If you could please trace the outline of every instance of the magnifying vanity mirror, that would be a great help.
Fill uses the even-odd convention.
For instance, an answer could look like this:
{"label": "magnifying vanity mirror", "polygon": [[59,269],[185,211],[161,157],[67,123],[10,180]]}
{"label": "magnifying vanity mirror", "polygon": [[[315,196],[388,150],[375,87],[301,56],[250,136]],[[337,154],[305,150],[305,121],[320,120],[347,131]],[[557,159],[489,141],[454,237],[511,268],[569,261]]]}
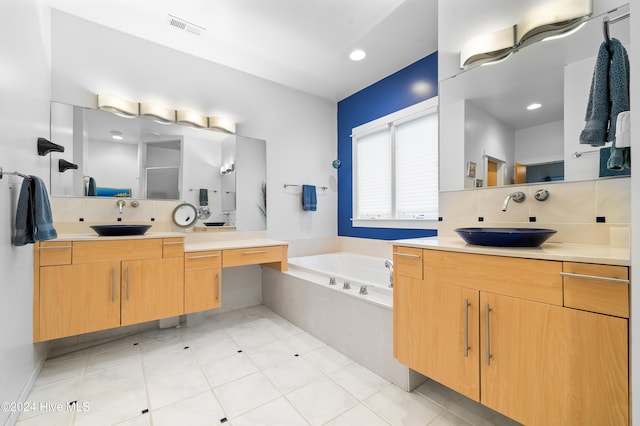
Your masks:
{"label": "magnifying vanity mirror", "polygon": [[[619,40],[628,50],[630,43],[630,20],[623,17],[629,13],[629,4],[622,4],[618,7],[590,17],[584,26],[572,34],[560,39],[540,41],[524,47],[500,62],[466,69],[440,82],[439,94],[440,106],[440,137],[442,190],[447,190],[550,181],[577,181],[614,175],[601,167],[601,149],[579,143],[579,136],[585,124],[585,114],[598,49],[603,41],[603,18],[608,17],[613,23],[609,27],[610,36]],[[541,104],[536,110],[531,104]]]}
{"label": "magnifying vanity mirror", "polygon": [[[182,200],[194,206],[202,206],[211,218],[235,217],[236,230],[266,230],[266,218],[259,206],[264,198],[263,189],[266,184],[266,141],[182,125],[175,123],[165,124],[143,117],[122,117],[111,112],[51,102],[51,139],[65,147],[65,159],[71,156],[79,168],[72,173],[51,173],[51,195],[73,197],[120,197],[142,199]],[[239,197],[246,201],[238,202]]]}

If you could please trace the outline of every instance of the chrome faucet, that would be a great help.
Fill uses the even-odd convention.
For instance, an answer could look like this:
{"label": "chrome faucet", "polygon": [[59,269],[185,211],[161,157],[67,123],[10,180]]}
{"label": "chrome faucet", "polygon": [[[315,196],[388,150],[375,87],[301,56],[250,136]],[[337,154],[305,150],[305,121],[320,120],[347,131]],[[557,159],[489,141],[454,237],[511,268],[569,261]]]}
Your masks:
{"label": "chrome faucet", "polygon": [[507,206],[508,208],[509,201],[513,199],[514,202],[520,203],[524,201],[526,197],[524,193],[525,192],[519,191],[511,193],[507,196],[504,202],[502,209],[503,212],[507,211]]}
{"label": "chrome faucet", "polygon": [[123,207],[124,207],[126,203],[123,199],[117,201],[117,205],[119,209],[119,213],[122,214],[123,212]]}
{"label": "chrome faucet", "polygon": [[368,295],[368,290],[369,285],[361,285],[359,292],[360,295]]}
{"label": "chrome faucet", "polygon": [[389,269],[389,288],[393,288],[393,264],[392,260],[388,259],[386,260],[385,261],[385,267]]}

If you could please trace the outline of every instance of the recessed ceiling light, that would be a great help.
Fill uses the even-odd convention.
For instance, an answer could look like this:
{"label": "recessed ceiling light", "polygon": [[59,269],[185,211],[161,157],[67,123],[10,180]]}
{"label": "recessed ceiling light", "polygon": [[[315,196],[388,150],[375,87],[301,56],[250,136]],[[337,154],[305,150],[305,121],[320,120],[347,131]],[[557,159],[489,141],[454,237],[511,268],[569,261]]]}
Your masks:
{"label": "recessed ceiling light", "polygon": [[360,49],[356,49],[350,53],[349,58],[354,61],[359,61],[365,58],[367,53]]}
{"label": "recessed ceiling light", "polygon": [[114,130],[113,130],[110,132],[112,136],[112,139],[117,140],[123,140],[122,132]]}
{"label": "recessed ceiling light", "polygon": [[539,103],[533,103],[527,106],[527,110],[534,110],[538,109],[543,105]]}

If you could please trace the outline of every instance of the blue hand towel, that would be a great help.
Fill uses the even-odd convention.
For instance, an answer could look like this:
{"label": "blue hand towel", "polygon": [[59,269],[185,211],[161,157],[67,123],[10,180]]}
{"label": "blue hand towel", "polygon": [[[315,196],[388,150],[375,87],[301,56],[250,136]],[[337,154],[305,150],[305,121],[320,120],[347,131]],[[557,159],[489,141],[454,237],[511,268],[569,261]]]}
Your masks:
{"label": "blue hand towel", "polygon": [[609,68],[610,58],[607,43],[603,42],[599,49],[590,89],[585,120],[586,120],[585,129],[581,132],[579,140],[581,144],[589,144],[592,146],[604,146],[607,138],[607,132],[609,124],[610,107],[609,88]]}
{"label": "blue hand towel", "polygon": [[208,190],[204,188],[200,188],[202,189],[199,189],[199,205],[202,206],[207,206],[208,204]]}
{"label": "blue hand towel", "polygon": [[23,181],[20,192],[16,214],[14,244],[17,246],[21,246],[39,241],[44,241],[57,238],[57,233],[53,225],[52,215],[49,200],[44,182],[38,176],[31,176]]}
{"label": "blue hand towel", "polygon": [[302,205],[304,211],[317,211],[317,204],[316,187],[312,185],[302,185]]}
{"label": "blue hand towel", "polygon": [[90,177],[89,180],[87,192],[87,196],[96,196],[97,194],[97,187],[95,179],[92,177]]}
{"label": "blue hand towel", "polygon": [[631,167],[630,161],[630,148],[618,148],[616,145],[616,125],[618,114],[630,109],[630,94],[629,90],[630,80],[630,67],[627,53],[625,47],[615,38],[610,41],[609,49],[611,61],[609,71],[609,88],[611,100],[611,107],[609,121],[609,128],[607,141],[612,141],[611,152],[607,166],[610,170],[620,170]]}

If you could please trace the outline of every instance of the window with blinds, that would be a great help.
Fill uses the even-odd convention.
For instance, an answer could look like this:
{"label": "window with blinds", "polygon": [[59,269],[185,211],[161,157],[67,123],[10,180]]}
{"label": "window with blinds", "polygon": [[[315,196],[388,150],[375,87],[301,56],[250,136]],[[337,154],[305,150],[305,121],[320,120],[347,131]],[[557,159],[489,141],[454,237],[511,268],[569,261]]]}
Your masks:
{"label": "window with blinds", "polygon": [[353,193],[354,221],[401,221],[438,220],[438,126],[437,99],[429,100],[353,129]]}

